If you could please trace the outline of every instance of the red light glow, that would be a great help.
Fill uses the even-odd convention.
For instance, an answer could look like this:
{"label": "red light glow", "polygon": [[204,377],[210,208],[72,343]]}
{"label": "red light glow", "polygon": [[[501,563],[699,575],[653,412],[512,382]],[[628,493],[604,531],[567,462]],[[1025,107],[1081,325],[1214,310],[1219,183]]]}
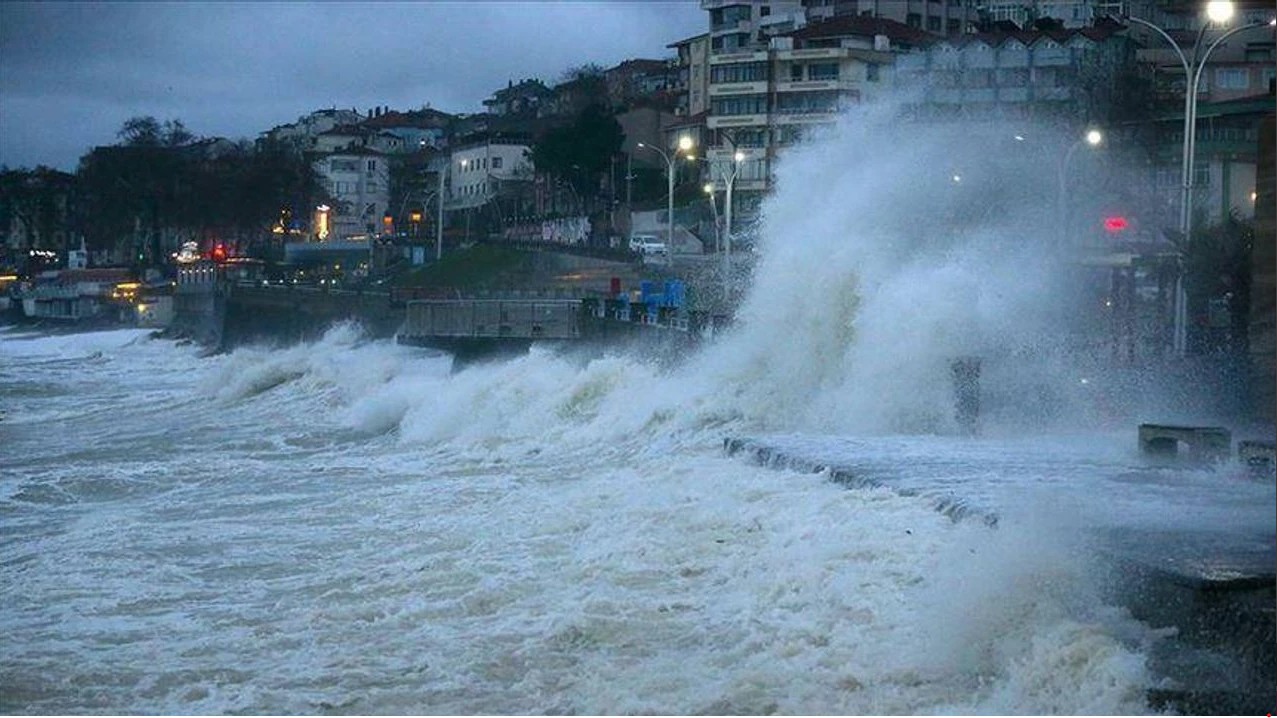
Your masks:
{"label": "red light glow", "polygon": [[1116,233],[1124,231],[1128,228],[1128,222],[1126,218],[1121,216],[1104,217],[1104,230],[1110,233]]}

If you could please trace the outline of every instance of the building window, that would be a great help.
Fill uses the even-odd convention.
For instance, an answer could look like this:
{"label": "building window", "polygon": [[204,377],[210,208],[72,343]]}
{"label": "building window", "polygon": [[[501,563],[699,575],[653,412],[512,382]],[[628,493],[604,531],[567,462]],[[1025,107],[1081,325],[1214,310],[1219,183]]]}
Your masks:
{"label": "building window", "polygon": [[808,67],[808,79],[814,81],[818,81],[837,80],[839,76],[839,66],[837,62],[831,63],[811,63]]}
{"label": "building window", "polygon": [[751,130],[737,129],[732,132],[729,137],[736,147],[765,147],[767,143],[767,130]]}
{"label": "building window", "polygon": [[1241,90],[1248,89],[1249,85],[1249,80],[1247,68],[1217,68],[1216,75],[1217,86],[1221,89],[1228,89]]}
{"label": "building window", "polygon": [[834,92],[805,92],[801,93],[786,93],[777,95],[777,112],[788,114],[807,114],[836,112],[838,108],[838,95]]}
{"label": "building window", "polygon": [[875,82],[879,81],[879,65],[875,63],[868,63],[866,66],[866,81],[871,82]]}
{"label": "building window", "polygon": [[711,83],[715,84],[765,81],[767,77],[767,62],[752,62],[750,63],[737,63],[715,66],[711,68]]}
{"label": "building window", "polygon": [[765,5],[760,7],[760,11],[759,13],[760,17],[765,17],[771,15],[771,10],[770,6]]}
{"label": "building window", "polygon": [[1028,85],[1029,79],[1029,70],[1026,68],[1002,68],[997,71],[997,84],[1002,87],[1023,87]]}
{"label": "building window", "polygon": [[376,160],[368,160],[366,166],[368,172],[376,172]]}
{"label": "building window", "polygon": [[921,27],[921,15],[917,13],[908,13],[906,17],[906,24],[910,27],[920,29]]}
{"label": "building window", "polygon": [[711,30],[715,31],[737,26],[740,22],[749,20],[751,16],[751,8],[747,5],[734,5],[715,9],[710,11]]}
{"label": "building window", "polygon": [[493,169],[501,169],[503,162],[503,157],[493,157],[491,164]]}
{"label": "building window", "polygon": [[767,112],[767,100],[766,95],[746,95],[748,96],[715,98],[711,102],[712,106],[711,111],[713,115],[739,115],[762,114]]}
{"label": "building window", "polygon": [[378,183],[374,182],[367,182],[365,185],[365,191],[369,193],[374,193],[379,191],[379,187]]}
{"label": "building window", "polygon": [[947,22],[946,30],[947,34],[952,35],[960,34],[961,30],[961,20],[954,18],[949,18]]}

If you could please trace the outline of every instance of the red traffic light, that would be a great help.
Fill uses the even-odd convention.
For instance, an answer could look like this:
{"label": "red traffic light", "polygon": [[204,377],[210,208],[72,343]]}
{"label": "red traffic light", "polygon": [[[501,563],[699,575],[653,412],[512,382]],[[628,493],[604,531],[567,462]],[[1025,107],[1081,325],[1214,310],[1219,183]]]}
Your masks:
{"label": "red traffic light", "polygon": [[1118,233],[1128,229],[1128,220],[1123,216],[1109,216],[1104,218],[1103,223],[1105,231],[1112,233]]}

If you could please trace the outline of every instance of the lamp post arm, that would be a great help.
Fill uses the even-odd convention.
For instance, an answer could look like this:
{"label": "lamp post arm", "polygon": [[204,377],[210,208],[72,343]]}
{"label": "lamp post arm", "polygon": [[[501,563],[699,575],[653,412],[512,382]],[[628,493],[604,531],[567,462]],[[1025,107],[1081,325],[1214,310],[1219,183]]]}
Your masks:
{"label": "lamp post arm", "polygon": [[1185,92],[1182,127],[1181,178],[1179,230],[1187,236],[1191,180],[1189,159],[1193,124],[1194,97],[1191,88],[1193,77],[1193,68],[1183,50],[1167,32],[1150,22],[1133,16],[1127,16],[1128,20],[1149,28],[1159,34],[1171,47],[1176,53],[1181,61],[1185,76]]}
{"label": "lamp post arm", "polygon": [[1170,35],[1156,25],[1150,22],[1134,16],[1127,16],[1126,19],[1153,30],[1166,40],[1169,45],[1174,49],[1180,59],[1186,74],[1186,78],[1191,74],[1190,63],[1187,57],[1183,51]]}
{"label": "lamp post arm", "polygon": [[[1216,38],[1207,48],[1196,65],[1189,84],[1187,96],[1191,105],[1190,111],[1191,131],[1187,133],[1187,149],[1185,155],[1186,184],[1191,188],[1193,175],[1195,171],[1196,135],[1195,131],[1197,98],[1201,78],[1211,53],[1227,39],[1236,34],[1247,30],[1270,26],[1269,23],[1256,22],[1234,28]],[[1186,210],[1184,224],[1185,241],[1187,241],[1192,225],[1191,211]]]}

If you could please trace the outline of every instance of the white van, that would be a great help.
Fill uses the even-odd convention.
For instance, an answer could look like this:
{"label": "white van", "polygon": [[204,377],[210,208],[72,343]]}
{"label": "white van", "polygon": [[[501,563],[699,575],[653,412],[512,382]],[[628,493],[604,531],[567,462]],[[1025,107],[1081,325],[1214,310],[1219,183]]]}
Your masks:
{"label": "white van", "polygon": [[642,234],[636,234],[631,236],[629,243],[630,250],[645,255],[667,255],[669,252],[669,248],[666,242],[654,235]]}

